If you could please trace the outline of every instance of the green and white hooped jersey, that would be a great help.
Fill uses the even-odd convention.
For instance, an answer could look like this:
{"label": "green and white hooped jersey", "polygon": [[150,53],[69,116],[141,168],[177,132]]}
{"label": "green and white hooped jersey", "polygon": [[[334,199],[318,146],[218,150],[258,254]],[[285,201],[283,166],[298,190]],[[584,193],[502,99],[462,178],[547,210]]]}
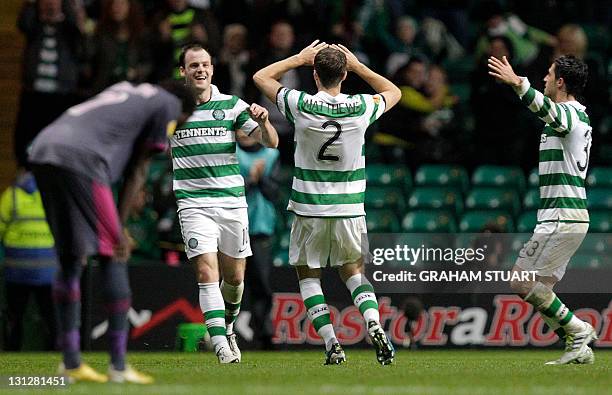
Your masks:
{"label": "green and white hooped jersey", "polygon": [[585,182],[591,145],[591,136],[592,128],[584,106],[575,100],[557,104],[532,87],[527,79],[523,78],[520,86],[515,89],[521,98],[522,102],[541,119],[547,123],[541,135],[539,151],[539,172],[540,206],[538,213],[538,223],[553,221],[576,222],[589,222],[589,215],[587,209],[587,198],[585,188]]}
{"label": "green and white hooped jersey", "polygon": [[295,164],[292,188],[288,209],[301,216],[318,217],[352,217],[365,215],[364,202],[366,185],[365,174],[364,137],[366,129],[383,114],[385,107],[384,98],[380,95],[361,94],[352,96],[341,94],[334,97],[322,91],[313,96],[301,91],[281,88],[277,95],[277,105],[280,111],[295,128]]}
{"label": "green and white hooped jersey", "polygon": [[221,94],[216,86],[211,85],[212,93],[210,100],[198,106],[186,123],[176,130],[170,140],[174,176],[173,187],[179,210],[198,207],[213,207],[234,208],[247,207],[245,196],[244,181],[240,173],[236,152],[236,138],[235,131],[239,129],[249,134],[259,125],[249,117],[247,110],[248,104],[236,96]]}

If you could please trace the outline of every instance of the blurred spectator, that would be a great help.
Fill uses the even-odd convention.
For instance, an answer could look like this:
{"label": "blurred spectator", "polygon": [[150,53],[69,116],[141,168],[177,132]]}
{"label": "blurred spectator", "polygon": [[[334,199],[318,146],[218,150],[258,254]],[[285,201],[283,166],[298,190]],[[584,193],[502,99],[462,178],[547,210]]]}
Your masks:
{"label": "blurred spectator", "polygon": [[132,211],[127,221],[126,226],[129,232],[133,261],[152,260],[159,260],[161,256],[159,245],[159,239],[157,231],[158,214],[149,206],[149,195],[146,187],[143,187],[138,193],[137,197],[134,202]]}
{"label": "blurred spectator", "polygon": [[540,45],[555,46],[557,41],[554,36],[546,32],[527,25],[516,15],[511,13],[505,13],[500,5],[495,1],[490,1],[481,5],[479,8],[481,15],[485,21],[485,31],[480,37],[476,45],[475,54],[477,59],[481,59],[483,55],[487,52],[490,44],[490,37],[504,36],[510,40],[514,49],[514,64],[522,66],[527,66],[536,59],[540,50]]}
{"label": "blurred spectator", "polygon": [[278,197],[279,150],[275,149],[262,147],[255,139],[246,136],[239,141],[240,145],[237,151],[241,174],[245,181],[247,204],[248,202],[249,232],[253,255],[247,258],[246,275],[245,282],[251,296],[252,328],[256,336],[255,341],[260,348],[268,349],[272,348],[272,326],[270,315],[272,304],[272,291],[270,281],[272,265],[272,257],[273,238],[276,220],[276,211],[273,203]]}
{"label": "blurred spectator", "polygon": [[231,24],[224,27],[223,38],[223,46],[221,49],[217,64],[215,66],[215,81],[220,90],[240,97],[249,102],[253,102],[258,94],[251,77],[254,73],[252,54],[247,48],[248,29],[243,25],[239,24]]}
{"label": "blurred spectator", "polygon": [[158,39],[154,43],[153,52],[154,58],[153,81],[160,81],[171,77],[180,78],[177,64],[181,49],[184,45],[194,42],[201,44],[213,54],[217,53],[220,38],[218,33],[216,21],[210,10],[197,9],[190,6],[187,0],[166,0],[166,7],[159,11],[153,20],[154,28],[154,36]]}
{"label": "blurred spectator", "polygon": [[604,117],[608,114],[609,104],[609,94],[604,61],[602,54],[588,52],[589,43],[586,33],[580,25],[574,24],[564,24],[557,33],[557,45],[542,53],[529,69],[527,75],[534,87],[543,89],[543,76],[545,76],[550,65],[555,59],[563,55],[572,55],[584,61],[588,67],[588,75],[587,84],[583,92],[584,104],[588,107],[591,124],[596,131]]}
{"label": "blurred spectator", "polygon": [[46,220],[41,198],[34,179],[31,173],[20,170],[16,181],[0,196],[0,241],[5,250],[4,275],[6,282],[6,297],[8,308],[8,325],[5,342],[7,351],[17,351],[21,349],[23,334],[23,321],[30,297],[33,293],[45,329],[36,331],[44,340],[46,350],[54,349],[56,329],[51,285],[56,272],[57,262],[53,238]]}
{"label": "blurred spectator", "polygon": [[531,169],[537,162],[537,152],[530,148],[539,140],[539,128],[528,121],[531,114],[527,114],[523,111],[523,107],[513,90],[495,80],[488,74],[487,59],[491,55],[499,59],[506,56],[513,66],[518,75],[524,75],[522,68],[516,64],[512,42],[507,36],[497,36],[486,39],[490,42],[487,51],[479,61],[472,77],[470,102],[475,121],[474,147],[473,164],[480,163],[505,165],[518,164],[526,169]]}
{"label": "blurred spectator", "polygon": [[25,36],[26,41],[23,59],[22,90],[16,124],[14,143],[15,155],[19,166],[27,166],[26,148],[41,130],[77,101],[77,92],[80,69],[79,58],[81,51],[81,34],[85,29],[86,17],[83,9],[76,0],[39,0],[35,1],[25,1],[18,20],[18,28]]}
{"label": "blurred spectator", "polygon": [[381,119],[380,131],[374,136],[374,141],[383,147],[383,150],[388,152],[385,157],[392,161],[397,160],[406,161],[411,167],[415,167],[424,162],[436,162],[452,160],[450,144],[446,134],[442,134],[443,129],[450,123],[454,116],[453,107],[458,100],[450,92],[445,71],[439,66],[428,67],[424,59],[414,56],[407,64],[399,70],[395,79],[402,92],[402,97],[398,105]]}
{"label": "blurred spectator", "polygon": [[96,93],[117,82],[125,80],[137,83],[144,82],[149,76],[151,69],[150,57],[145,39],[144,24],[144,16],[139,3],[135,0],[103,0],[101,6],[101,15],[91,44],[92,58],[91,65],[92,91]]}
{"label": "blurred spectator", "polygon": [[[285,58],[297,52],[295,48],[295,36],[293,28],[288,22],[280,20],[276,22],[271,26],[268,40],[268,45],[262,50],[260,58],[261,60],[260,68]],[[275,127],[279,136],[279,150],[282,156],[283,163],[292,163],[293,157],[292,139],[293,133],[292,127],[276,107],[276,104],[262,97],[261,103],[269,112],[269,120]],[[303,67],[296,70],[291,70],[283,75],[280,82],[285,88],[307,91],[314,91],[312,79],[312,68],[307,68]]]}
{"label": "blurred spectator", "polygon": [[400,67],[408,63],[411,57],[415,55],[423,57],[424,55],[415,45],[415,41],[418,31],[418,25],[415,19],[409,16],[402,16],[398,21],[396,27],[395,41],[393,43],[392,52],[387,61],[385,69],[387,75],[390,76],[395,74]]}

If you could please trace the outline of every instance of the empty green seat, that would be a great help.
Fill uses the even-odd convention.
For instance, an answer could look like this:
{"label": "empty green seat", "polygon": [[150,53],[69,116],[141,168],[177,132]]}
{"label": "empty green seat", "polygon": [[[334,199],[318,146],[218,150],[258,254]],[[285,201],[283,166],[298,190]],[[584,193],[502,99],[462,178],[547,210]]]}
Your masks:
{"label": "empty green seat", "polygon": [[589,173],[586,179],[587,185],[591,187],[612,187],[612,167],[594,167]]}
{"label": "empty green seat", "polygon": [[612,188],[592,188],[587,191],[588,207],[590,209],[595,209],[612,210]]}
{"label": "empty green seat", "polygon": [[406,190],[410,188],[412,183],[410,171],[409,169],[403,166],[379,164],[366,165],[366,170],[365,170],[368,186],[391,186],[400,187]]}
{"label": "empty green seat", "polygon": [[382,209],[372,209],[367,211],[366,216],[366,221],[368,232],[399,232],[400,228],[399,220],[397,216],[394,211],[390,210]]}
{"label": "empty green seat", "polygon": [[423,165],[416,171],[415,178],[415,184],[419,186],[439,186],[452,187],[457,189],[464,193],[469,187],[469,180],[467,172],[463,167],[455,165],[444,165],[433,164],[429,165]]}
{"label": "empty green seat", "polygon": [[365,193],[365,202],[366,208],[383,208],[402,211],[405,207],[404,194],[401,188],[397,187],[368,187]]}
{"label": "empty green seat", "polygon": [[508,213],[501,211],[495,211],[492,210],[488,211],[471,211],[464,214],[460,221],[459,228],[463,233],[476,232],[480,232],[489,227],[493,227],[504,232],[512,232],[514,229],[514,224],[511,217]]}
{"label": "empty green seat", "polygon": [[286,230],[282,232],[277,234],[277,241],[276,243],[279,249],[287,249],[289,248],[290,236],[290,230]]}
{"label": "empty green seat", "polygon": [[528,177],[528,184],[530,188],[535,188],[539,187],[539,170],[536,166],[536,168],[532,169]]}
{"label": "empty green seat", "polygon": [[537,210],[532,210],[524,212],[518,217],[516,226],[519,233],[524,233],[533,232],[534,229],[537,223]]}
{"label": "empty green seat", "polygon": [[612,235],[606,234],[588,233],[583,241],[580,246],[578,252],[583,253],[599,254],[612,255]]}
{"label": "empty green seat", "polygon": [[494,210],[501,210],[509,212],[515,215],[519,212],[520,204],[518,193],[512,189],[507,189],[487,187],[475,188],[470,191],[467,196],[465,202],[466,209],[479,210],[485,210],[489,209]]}
{"label": "empty green seat", "polygon": [[590,221],[589,232],[599,233],[603,233],[610,232],[612,228],[612,211],[606,210],[600,211],[589,211]]}
{"label": "empty green seat", "polygon": [[440,210],[416,210],[407,213],[402,222],[402,229],[407,232],[419,233],[440,232],[456,232],[456,226],[454,217],[448,212]]}
{"label": "empty green seat", "polygon": [[473,186],[491,186],[500,187],[517,188],[521,193],[525,188],[525,180],[523,172],[518,166],[502,166],[484,165],[477,168],[474,172],[472,178],[472,182]]}
{"label": "empty green seat", "polygon": [[580,252],[572,257],[569,264],[569,268],[572,269],[580,268],[585,269],[596,269],[605,267],[609,265],[609,260],[607,256],[599,254],[580,253]]}
{"label": "empty green seat", "polygon": [[463,204],[461,194],[453,189],[438,187],[420,187],[413,190],[408,200],[408,205],[410,209],[443,209],[457,213],[461,213],[463,209]]}
{"label": "empty green seat", "polygon": [[523,210],[535,210],[539,209],[540,205],[540,192],[537,188],[535,189],[529,189],[523,197]]}
{"label": "empty green seat", "polygon": [[288,249],[277,249],[274,254],[273,262],[272,262],[274,266],[278,267],[287,266],[289,265]]}

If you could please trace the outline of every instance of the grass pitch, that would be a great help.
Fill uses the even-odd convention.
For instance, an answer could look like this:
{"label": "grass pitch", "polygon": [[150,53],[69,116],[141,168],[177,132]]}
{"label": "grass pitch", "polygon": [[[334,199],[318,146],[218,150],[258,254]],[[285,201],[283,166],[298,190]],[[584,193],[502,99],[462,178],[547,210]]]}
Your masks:
{"label": "grass pitch", "polygon": [[[376,363],[373,350],[357,350],[346,347],[348,363],[338,366],[321,366],[325,356],[319,351],[245,352],[241,364],[219,366],[212,352],[192,354],[184,353],[129,353],[129,362],[141,370],[154,375],[156,383],[151,386],[104,384],[77,384],[55,389],[38,389],[28,388],[21,391],[0,386],[1,393],[44,393],[51,392],[89,394],[190,394],[205,393],[209,395],[235,394],[341,394],[345,395],[368,394],[545,394],[599,394],[610,393],[612,386],[612,351],[596,350],[596,364],[589,365],[543,366],[544,362],[558,357],[562,351],[443,350],[439,351],[420,350],[414,351],[399,350],[394,365],[382,367]],[[4,385],[7,375],[50,375],[54,373],[60,358],[58,354],[4,354],[0,358],[0,374]],[[107,370],[107,356],[102,353],[86,353],[82,359],[101,371]]]}

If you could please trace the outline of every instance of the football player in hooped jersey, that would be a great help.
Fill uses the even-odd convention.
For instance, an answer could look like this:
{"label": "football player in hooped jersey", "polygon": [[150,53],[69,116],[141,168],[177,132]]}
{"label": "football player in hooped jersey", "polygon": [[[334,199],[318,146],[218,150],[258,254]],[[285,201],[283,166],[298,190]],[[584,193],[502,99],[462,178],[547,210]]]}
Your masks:
{"label": "football player in hooped jersey", "polygon": [[531,270],[537,273],[536,281],[512,282],[512,288],[537,309],[546,323],[566,342],[566,352],[557,360],[546,363],[551,365],[594,362],[594,355],[588,344],[597,338],[594,328],[587,322],[580,320],[556,295],[551,288],[562,279],[569,261],[585,238],[589,225],[585,187],[585,179],[588,166],[592,129],[584,106],[576,100],[586,84],[588,72],[586,64],[573,56],[561,56],[553,62],[544,78],[545,84],[544,94],[532,88],[527,78],[517,76],[506,58],[499,59],[492,57],[488,60],[489,74],[498,80],[511,86],[527,107],[546,123],[540,139],[539,158],[540,207],[533,236],[521,251],[515,266],[514,271]]}
{"label": "football player in hooped jersey", "polygon": [[[187,256],[195,264],[199,291],[199,301],[213,346],[220,363],[240,362],[241,356],[233,329],[234,322],[239,312],[244,287],[245,257],[252,255],[249,242],[248,217],[244,181],[241,175],[236,154],[236,134],[248,134],[265,146],[275,148],[278,144],[278,137],[275,129],[268,120],[268,110],[256,104],[249,105],[236,96],[222,94],[212,82],[213,68],[210,54],[198,44],[192,44],[183,48],[179,61],[179,70],[188,85],[194,88],[198,95],[196,109],[186,123],[176,130],[171,139],[171,148],[174,176],[173,187],[177,201],[179,218]],[[219,287],[220,276],[223,281]]]}
{"label": "football player in hooped jersey", "polygon": [[[339,364],[345,362],[345,355],[335,335],[320,283],[321,269],[329,261],[338,271],[365,320],[369,335],[375,348],[378,362],[384,365],[393,363],[394,349],[381,326],[377,300],[372,286],[363,273],[364,269],[361,240],[366,231],[364,204],[365,186],[365,158],[363,154],[365,130],[386,111],[395,105],[401,98],[400,90],[393,83],[363,65],[345,46],[321,44],[317,40],[297,54],[259,70],[253,77],[257,86],[279,109],[295,127],[295,165],[292,189],[288,209],[297,215],[291,228],[289,262],[297,268],[300,291],[310,318],[318,334],[324,339],[326,350],[326,364]],[[318,90],[316,95],[285,88],[277,81],[288,71],[301,66],[314,66],[314,77]],[[341,93],[341,84],[348,72],[354,72],[374,89],[378,94],[345,95]]]}

